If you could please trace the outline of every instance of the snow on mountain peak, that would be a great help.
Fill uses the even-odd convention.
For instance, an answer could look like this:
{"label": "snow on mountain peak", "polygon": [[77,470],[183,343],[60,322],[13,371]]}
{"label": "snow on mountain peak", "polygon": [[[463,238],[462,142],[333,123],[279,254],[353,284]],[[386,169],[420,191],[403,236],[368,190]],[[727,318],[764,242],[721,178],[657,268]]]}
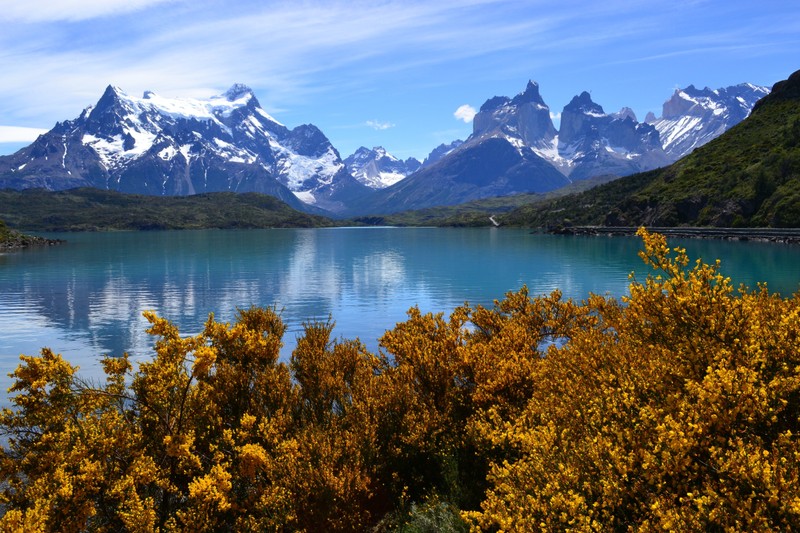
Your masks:
{"label": "snow on mountain peak", "polygon": [[381,146],[375,146],[371,150],[362,146],[344,160],[345,164],[353,177],[362,184],[373,189],[381,189],[396,183],[415,171],[421,166],[420,162],[412,158],[404,162],[394,156]]}
{"label": "snow on mountain peak", "polygon": [[234,83],[223,95],[225,98],[232,102],[236,101],[246,96],[253,96],[254,94],[251,88],[244,84],[238,83]]}
{"label": "snow on mountain peak", "polygon": [[215,120],[219,116],[227,117],[236,109],[247,105],[248,98],[241,97],[235,100],[230,100],[224,95],[215,96],[205,100],[178,97],[174,98],[164,97],[148,89],[141,98],[128,95],[116,88],[115,93],[119,100],[128,111],[132,120],[136,120],[141,114],[160,114],[176,119],[195,119],[203,121]]}

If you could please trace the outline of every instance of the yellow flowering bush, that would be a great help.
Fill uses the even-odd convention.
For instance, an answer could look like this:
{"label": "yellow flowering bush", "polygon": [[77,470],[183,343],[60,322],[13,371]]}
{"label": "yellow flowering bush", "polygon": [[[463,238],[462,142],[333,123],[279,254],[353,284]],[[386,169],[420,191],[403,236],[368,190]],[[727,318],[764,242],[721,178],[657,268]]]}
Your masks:
{"label": "yellow flowering bush", "polygon": [[274,309],[242,309],[233,324],[216,322],[211,315],[199,335],[185,337],[166,319],[146,313],[156,340],[153,358],[134,369],[127,356],[104,358],[105,382],[83,383],[76,368],[46,348],[37,356],[25,356],[12,376],[11,406],[0,413],[4,444],[0,453],[0,529],[7,531],[378,531],[436,523],[455,531],[669,530],[760,531],[791,530],[800,522],[800,301],[756,289],[735,288],[715,264],[691,263],[683,250],[670,250],[662,236],[641,232],[649,277],[631,282],[629,296],[618,299],[593,295],[581,303],[563,299],[559,292],[532,299],[525,288],[488,307],[463,305],[447,316],[410,309],[408,318],[380,338],[381,352],[372,354],[357,340],[333,340],[333,322],[307,323],[288,362],[278,360],[285,327]]}
{"label": "yellow flowering bush", "polygon": [[532,373],[532,396],[519,416],[510,420],[491,419],[477,423],[477,430],[488,440],[509,442],[511,458],[493,463],[489,474],[490,486],[480,510],[466,513],[476,529],[519,530],[676,530],[763,531],[790,530],[800,522],[800,463],[800,418],[800,306],[797,298],[783,299],[763,289],[735,291],[714,265],[697,264],[690,270],[684,250],[669,251],[663,237],[642,232],[645,248],[643,258],[655,271],[642,283],[634,281],[622,303],[593,297],[583,305],[597,321],[567,331],[569,342],[560,348],[551,347]]}

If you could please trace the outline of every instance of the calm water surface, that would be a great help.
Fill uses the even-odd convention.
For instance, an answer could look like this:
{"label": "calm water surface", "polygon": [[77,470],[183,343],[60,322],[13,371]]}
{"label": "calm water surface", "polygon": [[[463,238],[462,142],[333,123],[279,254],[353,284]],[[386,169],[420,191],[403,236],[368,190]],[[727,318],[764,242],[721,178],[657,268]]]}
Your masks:
{"label": "calm water surface", "polygon": [[[544,294],[558,288],[568,297],[583,299],[591,292],[618,296],[627,293],[628,274],[635,269],[642,280],[647,272],[636,253],[642,246],[638,238],[601,238],[536,235],[524,230],[498,229],[368,228],[330,229],[92,233],[56,235],[69,241],[63,246],[0,255],[0,386],[5,390],[11,381],[5,376],[17,366],[19,354],[36,354],[44,346],[59,352],[91,378],[100,374],[98,355],[128,352],[135,358],[149,357],[152,344],[141,312],[151,309],[175,322],[185,334],[197,333],[212,311],[218,320],[231,321],[238,307],[277,306],[288,325],[283,356],[288,358],[304,320],[334,318],[336,337],[359,338],[370,348],[377,351],[379,335],[405,317],[406,310],[417,304],[423,312],[448,312],[465,302],[488,305],[508,291],[527,285],[532,294]],[[691,257],[723,261],[723,273],[751,286],[766,280],[771,289],[788,295],[797,291],[800,280],[800,246],[695,240],[669,242],[686,247]]]}

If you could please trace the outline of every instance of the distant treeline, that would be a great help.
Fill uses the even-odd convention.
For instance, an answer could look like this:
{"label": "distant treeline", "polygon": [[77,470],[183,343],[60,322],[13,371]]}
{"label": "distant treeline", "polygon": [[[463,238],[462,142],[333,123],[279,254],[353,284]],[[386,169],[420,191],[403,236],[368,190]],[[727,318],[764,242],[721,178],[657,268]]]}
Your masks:
{"label": "distant treeline", "polygon": [[189,196],[175,197],[133,195],[88,188],[54,192],[39,189],[22,191],[0,190],[0,216],[9,226],[30,231],[81,231],[234,228],[310,227],[331,226],[333,222],[325,217],[298,212],[272,196],[254,193],[212,193]]}

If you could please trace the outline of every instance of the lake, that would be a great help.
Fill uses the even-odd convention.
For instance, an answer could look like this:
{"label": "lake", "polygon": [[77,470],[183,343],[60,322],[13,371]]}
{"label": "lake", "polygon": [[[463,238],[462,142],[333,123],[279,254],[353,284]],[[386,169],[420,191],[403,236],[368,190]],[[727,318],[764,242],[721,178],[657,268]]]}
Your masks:
{"label": "lake", "polygon": [[[426,228],[336,228],[332,229],[213,230],[197,231],[47,234],[68,240],[65,245],[0,255],[0,387],[7,388],[20,354],[36,354],[44,346],[62,354],[90,377],[100,376],[99,355],[129,353],[136,359],[149,357],[153,339],[143,332],[148,325],[141,312],[151,309],[173,321],[186,334],[198,333],[211,311],[218,320],[231,321],[238,307],[277,306],[287,326],[283,355],[287,360],[304,320],[334,318],[336,337],[359,338],[374,351],[383,332],[405,318],[407,309],[417,304],[423,312],[448,312],[465,302],[487,305],[526,284],[534,295],[561,289],[565,296],[583,300],[590,292],[618,296],[626,294],[631,270],[643,280],[648,271],[636,254],[641,247],[640,238],[551,236],[504,228],[456,229]],[[800,246],[703,240],[670,240],[670,244],[686,247],[692,259],[722,260],[722,272],[738,283],[768,282],[770,289],[788,296],[797,290],[800,279]]]}

